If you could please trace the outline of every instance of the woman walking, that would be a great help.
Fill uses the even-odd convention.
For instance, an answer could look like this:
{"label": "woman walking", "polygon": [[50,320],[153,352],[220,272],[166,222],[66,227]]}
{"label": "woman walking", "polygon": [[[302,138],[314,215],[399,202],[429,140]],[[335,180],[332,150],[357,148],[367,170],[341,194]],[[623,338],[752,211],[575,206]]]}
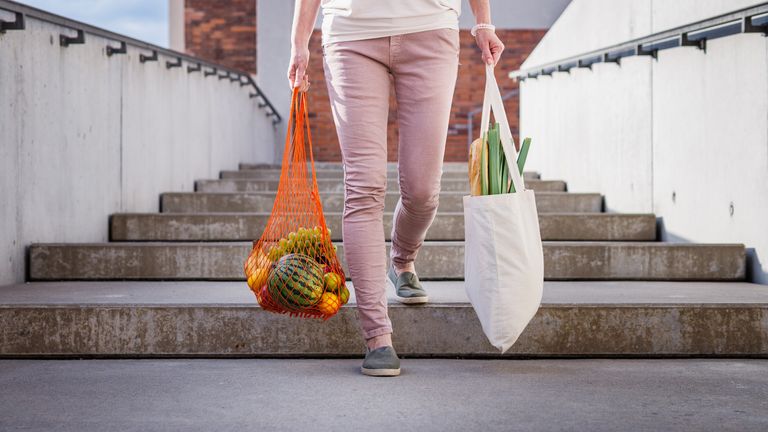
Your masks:
{"label": "woman walking", "polygon": [[[462,0],[296,0],[292,34],[292,57],[288,75],[290,86],[308,90],[309,82],[306,72],[309,58],[308,44],[320,6],[323,11],[322,37],[325,77],[343,158],[345,197],[342,231],[345,256],[355,292],[360,322],[367,347],[362,373],[375,376],[394,376],[400,374],[400,362],[392,345],[392,326],[387,313],[386,285],[393,287],[398,300],[409,305],[427,303],[428,297],[418,278],[414,261],[437,211],[444,152],[451,105],[457,75],[459,48],[458,20]],[[398,176],[401,196],[395,210],[392,233],[391,264],[387,269],[383,219],[387,179],[387,127],[390,87],[395,89],[399,133]],[[469,0],[478,24],[472,29],[484,63],[496,64],[504,48],[491,26],[489,0]]]}

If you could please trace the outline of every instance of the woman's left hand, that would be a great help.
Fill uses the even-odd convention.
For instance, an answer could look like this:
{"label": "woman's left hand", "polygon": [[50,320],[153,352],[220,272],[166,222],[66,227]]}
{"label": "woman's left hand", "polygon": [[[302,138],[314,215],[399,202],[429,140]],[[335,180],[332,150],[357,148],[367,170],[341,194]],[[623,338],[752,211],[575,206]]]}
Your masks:
{"label": "woman's left hand", "polygon": [[495,66],[498,62],[505,47],[493,30],[487,29],[478,29],[475,38],[478,46],[482,52],[482,59],[485,64],[493,65]]}

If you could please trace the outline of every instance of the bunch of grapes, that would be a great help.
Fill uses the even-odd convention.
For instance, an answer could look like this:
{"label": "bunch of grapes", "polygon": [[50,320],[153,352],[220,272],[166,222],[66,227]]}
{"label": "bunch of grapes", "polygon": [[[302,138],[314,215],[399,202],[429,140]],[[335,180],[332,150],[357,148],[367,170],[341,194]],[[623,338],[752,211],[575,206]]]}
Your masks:
{"label": "bunch of grapes", "polygon": [[290,232],[287,237],[281,239],[270,247],[268,253],[268,258],[274,262],[284,255],[295,253],[301,253],[312,257],[320,262],[325,261],[323,251],[332,248],[336,251],[336,246],[332,244],[330,238],[331,230],[326,227],[325,239],[321,227],[316,226],[313,228],[307,228],[301,227],[295,232]]}

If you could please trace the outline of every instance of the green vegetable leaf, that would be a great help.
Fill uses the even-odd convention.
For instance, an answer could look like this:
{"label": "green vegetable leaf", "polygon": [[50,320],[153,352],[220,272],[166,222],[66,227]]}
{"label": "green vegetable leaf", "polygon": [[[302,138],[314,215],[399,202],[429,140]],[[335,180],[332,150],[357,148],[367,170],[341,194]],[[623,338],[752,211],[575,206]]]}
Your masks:
{"label": "green vegetable leaf", "polygon": [[521,146],[517,162],[520,174],[522,175],[526,161],[531,142],[531,138],[525,138]]}
{"label": "green vegetable leaf", "polygon": [[509,184],[510,180],[509,173],[509,166],[508,161],[506,155],[502,154],[502,162],[503,170],[501,186],[502,188],[502,193],[509,193]]}
{"label": "green vegetable leaf", "polygon": [[481,164],[481,195],[488,195],[488,134],[485,134],[481,147],[480,166]]}
{"label": "green vegetable leaf", "polygon": [[502,154],[500,146],[498,123],[495,123],[490,129],[488,134],[489,156],[488,162],[489,180],[489,194],[499,194],[501,191],[501,171],[500,158]]}

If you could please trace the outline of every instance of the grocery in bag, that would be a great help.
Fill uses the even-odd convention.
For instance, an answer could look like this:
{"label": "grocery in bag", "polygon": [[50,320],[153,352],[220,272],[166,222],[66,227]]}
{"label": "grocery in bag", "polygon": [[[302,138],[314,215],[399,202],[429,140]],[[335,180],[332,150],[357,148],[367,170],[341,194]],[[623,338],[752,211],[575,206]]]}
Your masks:
{"label": "grocery in bag", "polygon": [[[471,195],[491,195],[516,192],[509,170],[509,164],[501,146],[501,139],[499,133],[499,124],[498,122],[489,127],[486,133],[472,143],[469,150],[469,161],[470,191]],[[526,138],[523,142],[515,165],[522,176],[532,138]]]}
{"label": "grocery in bag", "polygon": [[319,195],[312,152],[311,137],[308,120],[306,95],[296,89],[293,94],[288,131],[286,137],[280,180],[272,212],[260,239],[255,242],[244,269],[248,284],[262,308],[269,311],[303,317],[314,317],[328,319],[337,313],[342,305],[347,303],[350,293],[346,285],[345,276],[331,240],[331,233],[326,224]]}
{"label": "grocery in bag", "polygon": [[[543,252],[534,192],[526,188],[522,173],[530,143],[528,139],[524,141],[519,154],[516,150],[492,67],[486,68],[486,81],[480,137],[471,145],[469,160],[471,195],[463,198],[465,221],[465,291],[476,312],[483,330],[490,343],[503,353],[510,349],[535,315],[540,305],[543,289]],[[495,123],[490,122],[491,112],[495,118]]]}

